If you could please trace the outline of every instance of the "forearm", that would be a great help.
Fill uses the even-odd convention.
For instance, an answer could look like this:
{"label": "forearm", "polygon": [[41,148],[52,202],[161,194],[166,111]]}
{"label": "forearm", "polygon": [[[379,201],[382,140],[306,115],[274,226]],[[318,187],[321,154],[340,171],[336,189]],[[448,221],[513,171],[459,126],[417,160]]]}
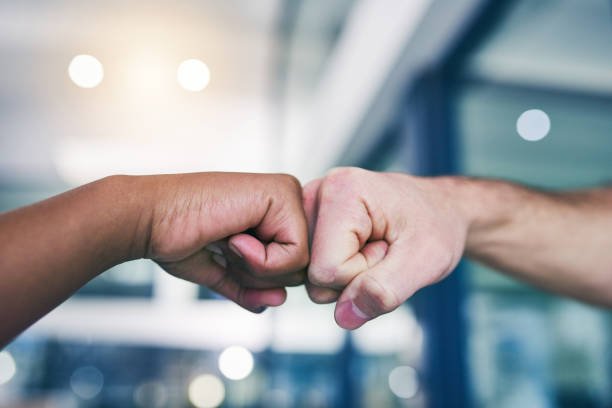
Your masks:
{"label": "forearm", "polygon": [[499,181],[462,178],[452,178],[448,183],[452,184],[457,201],[462,208],[469,225],[466,243],[466,256],[539,287],[597,304],[612,305],[612,189],[599,189],[562,193],[548,193],[525,188],[514,184]]}
{"label": "forearm", "polygon": [[91,279],[112,266],[142,256],[146,242],[146,214],[143,197],[135,186],[136,178],[124,177],[111,177],[87,185],[41,202],[0,215],[0,332],[0,345],[5,344],[21,331],[64,300]]}

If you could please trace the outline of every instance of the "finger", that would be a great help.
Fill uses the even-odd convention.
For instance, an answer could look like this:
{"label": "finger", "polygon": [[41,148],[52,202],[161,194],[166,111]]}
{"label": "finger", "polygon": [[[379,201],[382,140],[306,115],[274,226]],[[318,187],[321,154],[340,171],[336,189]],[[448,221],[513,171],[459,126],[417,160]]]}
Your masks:
{"label": "finger", "polygon": [[249,271],[255,276],[261,278],[272,278],[294,273],[306,267],[308,254],[305,220],[301,220],[304,224],[303,237],[302,236],[303,243],[279,242],[274,241],[264,245],[259,239],[248,234],[238,234],[233,236],[229,239],[228,246],[235,256],[244,262]]}
{"label": "finger", "polygon": [[367,269],[370,269],[383,260],[387,253],[389,246],[387,242],[383,240],[368,242],[360,251],[365,259],[367,265]]}
{"label": "finger", "polygon": [[372,233],[372,225],[367,208],[362,200],[333,183],[322,183],[318,192],[318,209],[311,250],[311,261],[309,267],[309,280],[317,286],[328,287],[342,287],[355,276],[367,269],[367,259],[360,250],[365,246]]}
{"label": "finger", "polygon": [[[252,249],[244,249],[242,254],[237,254],[238,249],[232,249],[227,239],[216,242],[213,248],[206,247],[209,250],[222,254],[227,261],[227,266],[228,270],[243,286],[262,289],[265,288],[287,286],[296,286],[304,284],[306,277],[306,269],[301,270],[280,275],[273,275],[268,273],[264,273],[260,270],[253,270],[252,261],[253,258],[260,255],[251,253]],[[257,238],[251,237],[255,241],[253,247],[260,245]],[[248,248],[248,244],[242,246]]]}
{"label": "finger", "polygon": [[365,201],[355,189],[360,187],[351,180],[343,179],[342,175],[336,176],[332,175],[327,177],[325,181],[320,184],[317,194],[317,214],[311,252],[312,252],[308,274],[309,280],[318,286],[341,289],[356,276],[374,265],[383,258],[386,251],[387,245],[383,238],[385,229],[380,226],[385,223],[378,219],[373,220],[370,211]]}
{"label": "finger", "polygon": [[[189,264],[181,266],[184,268],[189,268],[182,277],[195,283],[203,285],[231,300],[250,311],[259,312],[266,307],[271,306],[278,306],[285,302],[286,297],[286,293],[285,289],[276,284],[270,284],[265,287],[260,288],[241,285],[228,271],[226,258],[214,252],[210,258],[215,263],[210,267],[206,268],[209,273],[197,273],[200,259],[194,258],[193,265]],[[201,264],[200,267],[205,266]]]}
{"label": "finger", "polygon": [[[322,304],[331,303],[338,300],[341,293],[341,291],[335,289],[322,287],[317,286],[309,282],[306,282],[306,286],[307,292],[311,300],[315,303]],[[388,246],[387,242],[380,240],[368,244],[360,251],[364,257],[368,269],[372,268],[384,258],[387,252]],[[339,282],[342,290],[353,278],[348,276],[345,278],[340,278]]]}
{"label": "finger", "polygon": [[[279,181],[275,187],[278,193],[270,201],[269,206],[259,225],[255,227],[255,234],[264,245],[265,252],[261,251],[259,246],[254,246],[258,251],[259,256],[248,260],[255,273],[274,275],[297,271],[306,267],[309,261],[308,230],[302,202],[302,188],[298,180],[292,177],[285,177],[283,182]],[[236,244],[236,249],[241,250],[240,244],[254,243],[241,234],[234,240],[230,240],[231,244]]]}
{"label": "finger", "polygon": [[[371,319],[394,310],[413,294],[418,287],[415,283],[417,279],[412,279],[406,268],[406,250],[401,250],[399,245],[392,245],[389,249],[386,257],[373,268],[358,276],[345,288],[337,302],[335,313],[335,319],[340,327],[351,330],[356,329]],[[419,267],[415,264],[411,264],[410,269]]]}
{"label": "finger", "polygon": [[241,285],[235,280],[232,277],[223,266],[223,258],[216,254],[212,254],[207,251],[199,251],[191,256],[179,262],[166,264],[160,263],[160,266],[172,274],[183,279],[205,286],[252,312],[260,312],[268,306],[280,306],[286,299],[286,292],[284,288],[259,289],[251,288],[247,288]]}
{"label": "finger", "polygon": [[209,244],[205,246],[205,249],[209,251],[210,252],[220,255],[224,255],[222,247],[222,241],[218,241]]}
{"label": "finger", "polygon": [[322,179],[315,179],[306,184],[303,188],[303,206],[306,218],[309,235],[309,242],[312,242],[313,235],[317,217],[318,199],[318,191],[321,184]]}
{"label": "finger", "polygon": [[[235,251],[231,250],[229,245],[228,240],[222,240],[206,246],[206,249],[216,254],[221,254],[226,261],[226,264],[222,266],[227,268],[235,279],[244,286],[255,288],[266,288],[292,286],[297,286],[303,284],[306,279],[306,269],[282,275],[274,276],[265,276],[259,277],[254,275],[244,257],[238,256]],[[213,260],[217,258],[213,255]]]}
{"label": "finger", "polygon": [[335,268],[334,276],[334,280],[325,286],[337,290],[342,290],[358,275],[372,268],[385,257],[387,251],[388,245],[386,241],[380,240],[368,243],[357,253],[346,261],[341,265]]}
{"label": "finger", "polygon": [[228,273],[232,275],[237,282],[246,287],[263,289],[264,288],[272,288],[294,286],[302,285],[305,281],[306,271],[304,270],[287,275],[271,278],[268,279],[255,277],[241,265],[233,263],[230,260],[227,267]]}
{"label": "finger", "polygon": [[306,282],[305,285],[309,298],[315,303],[320,304],[325,304],[335,302],[340,296],[341,292],[333,289],[325,288],[316,286],[309,282]]}

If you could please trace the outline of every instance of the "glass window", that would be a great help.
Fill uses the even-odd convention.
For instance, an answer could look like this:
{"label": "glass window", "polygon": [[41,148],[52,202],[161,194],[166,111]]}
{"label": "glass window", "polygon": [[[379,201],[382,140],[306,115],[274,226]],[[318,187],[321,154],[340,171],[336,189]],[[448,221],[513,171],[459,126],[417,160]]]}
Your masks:
{"label": "glass window", "polygon": [[[466,59],[453,108],[457,123],[461,171],[469,175],[507,179],[544,189],[567,189],[602,185],[612,180],[612,101],[610,83],[612,68],[612,18],[609,1],[600,0],[579,1],[575,0],[549,1],[522,0],[514,2]],[[470,324],[469,359],[476,399],[480,406],[509,407],[524,406],[591,407],[608,406],[612,401],[610,392],[612,359],[607,350],[612,319],[609,312],[538,291],[477,264],[467,263],[471,289],[467,310]],[[537,141],[524,140],[518,133],[539,132],[545,137]],[[531,121],[518,120],[524,114],[529,115],[538,110]],[[551,127],[547,133],[547,119]]]}

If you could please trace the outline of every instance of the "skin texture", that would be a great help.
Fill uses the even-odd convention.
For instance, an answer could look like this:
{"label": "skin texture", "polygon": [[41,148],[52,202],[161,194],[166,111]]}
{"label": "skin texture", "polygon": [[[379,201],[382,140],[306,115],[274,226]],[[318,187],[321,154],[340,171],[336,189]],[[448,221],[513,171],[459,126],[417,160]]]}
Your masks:
{"label": "skin texture", "polygon": [[464,254],[474,259],[534,285],[596,304],[612,307],[612,188],[554,194],[537,191],[506,182],[455,177],[422,178],[396,173],[378,173],[355,168],[336,168],[323,178],[312,181],[304,187],[304,205],[309,225],[311,245],[311,261],[308,272],[307,292],[315,303],[336,302],[335,318],[340,327],[354,330],[377,316],[394,310],[417,291],[446,277],[454,268]]}
{"label": "skin texture", "polygon": [[267,306],[281,305],[286,299],[285,286],[303,284],[309,256],[305,215],[302,206],[302,195],[300,183],[293,176],[231,173],[195,173],[191,174],[132,177],[128,176],[113,176],[84,186],[41,202],[0,215],[0,346],[7,344],[16,335],[67,298],[88,281],[113,266],[126,261],[142,258],[150,258],[171,274],[208,287],[251,311],[260,312]]}

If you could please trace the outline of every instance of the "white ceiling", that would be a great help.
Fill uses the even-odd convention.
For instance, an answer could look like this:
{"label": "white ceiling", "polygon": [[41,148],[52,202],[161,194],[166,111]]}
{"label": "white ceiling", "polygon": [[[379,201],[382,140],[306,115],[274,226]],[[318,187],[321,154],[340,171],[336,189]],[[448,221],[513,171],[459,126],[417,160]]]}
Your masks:
{"label": "white ceiling", "polygon": [[[0,185],[54,184],[59,180],[74,185],[117,172],[132,174],[215,170],[238,171],[286,171],[314,177],[333,164],[363,118],[372,112],[364,107],[380,105],[380,90],[393,74],[405,79],[414,76],[414,62],[402,70],[395,69],[400,57],[421,62],[419,47],[431,50],[431,41],[415,41],[422,15],[437,30],[440,15],[448,15],[448,5],[477,3],[473,0],[427,0],[406,3],[396,0],[281,1],[273,0],[175,1],[125,1],[85,2],[74,0],[0,2]],[[66,69],[73,56],[84,53],[95,55],[104,64],[105,80],[95,89],[79,89],[69,80]],[[203,92],[190,93],[177,86],[176,69],[182,60],[198,57],[211,67],[211,83]],[[316,170],[300,173],[302,164],[313,160],[318,148]],[[453,33],[438,30],[443,44]],[[453,13],[445,18],[464,21]],[[415,42],[412,50],[406,45]]]}
{"label": "white ceiling", "polygon": [[[0,2],[0,183],[52,183],[60,176],[67,182],[75,184],[116,172],[140,173],[226,169],[262,171],[274,168],[268,145],[274,142],[274,106],[271,96],[280,0],[184,1],[121,1],[85,2],[74,0]],[[73,56],[84,53],[95,55],[104,64],[105,80],[96,89],[81,89],[73,85],[67,75],[67,67]],[[197,57],[208,64],[212,75],[209,87],[200,93],[190,93],[180,88],[176,81],[176,69],[181,60]]]}

